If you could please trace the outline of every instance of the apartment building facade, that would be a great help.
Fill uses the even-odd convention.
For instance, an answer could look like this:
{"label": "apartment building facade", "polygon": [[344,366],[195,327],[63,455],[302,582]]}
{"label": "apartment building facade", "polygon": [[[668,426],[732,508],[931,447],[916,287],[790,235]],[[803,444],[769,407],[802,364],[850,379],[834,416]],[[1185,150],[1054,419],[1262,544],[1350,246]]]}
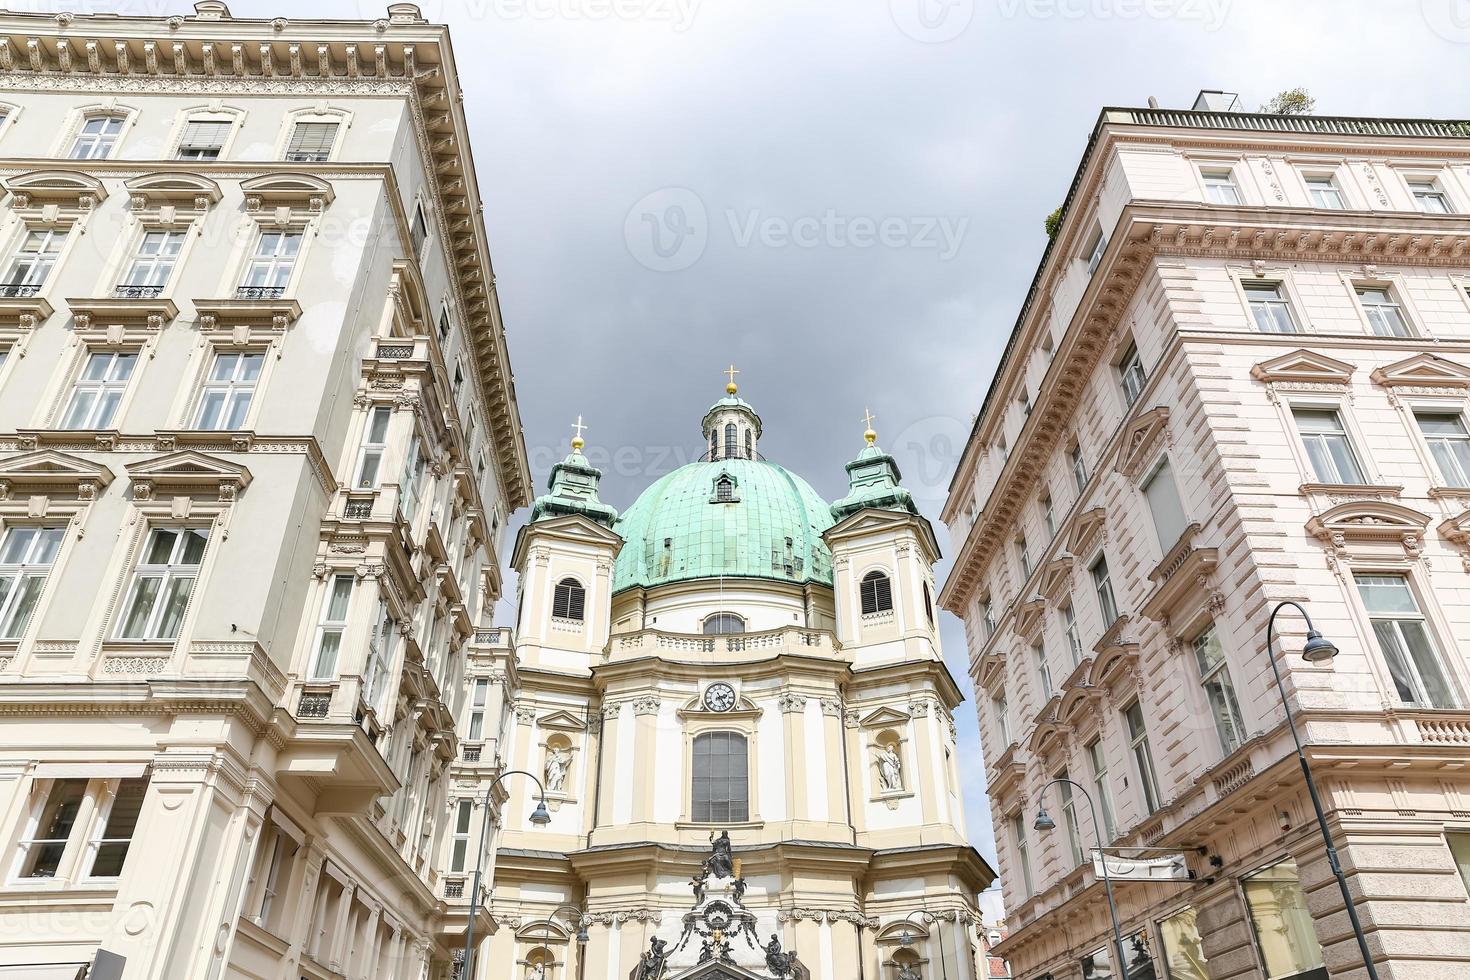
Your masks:
{"label": "apartment building facade", "polygon": [[[997,947],[1020,979],[1119,977],[1104,890],[1089,855],[1098,842],[1130,856],[1185,855],[1190,881],[1114,884],[1131,979],[1363,978],[1366,974],[1301,776],[1266,648],[1267,621],[1279,601],[1299,601],[1340,654],[1328,664],[1303,661],[1304,621],[1290,609],[1278,619],[1276,657],[1380,977],[1431,980],[1463,976],[1470,953],[1470,783],[1463,766],[1470,721],[1470,165],[1470,123],[1243,114],[1220,93],[1203,93],[1194,110],[1106,109],[1098,121],[964,454],[942,516],[963,543],[940,603],[965,619],[1011,934]],[[1047,833],[1033,827],[1043,804],[1057,825]]]}
{"label": "apartment building facade", "polygon": [[199,2],[190,17],[0,15],[0,457],[0,847],[0,976],[72,977],[100,951],[122,958],[125,978],[425,978],[448,977],[467,922],[468,896],[452,878],[459,801],[481,797],[496,760],[483,709],[501,671],[490,621],[501,584],[495,556],[508,513],[529,499],[529,477],[448,30],[427,23],[412,4],[391,4],[377,22],[236,19],[222,2]]}

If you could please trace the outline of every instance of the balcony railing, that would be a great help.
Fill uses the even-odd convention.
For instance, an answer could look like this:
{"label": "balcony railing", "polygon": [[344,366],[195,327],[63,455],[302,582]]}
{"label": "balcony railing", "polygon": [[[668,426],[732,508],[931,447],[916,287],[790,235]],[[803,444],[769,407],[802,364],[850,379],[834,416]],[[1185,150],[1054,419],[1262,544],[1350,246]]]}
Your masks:
{"label": "balcony railing", "polygon": [[377,348],[377,358],[382,359],[400,359],[413,358],[415,351],[415,344],[379,344]]}
{"label": "balcony railing", "polygon": [[482,750],[482,746],[478,745],[464,745],[462,751],[462,757],[464,762],[471,763],[477,763],[481,761]]}
{"label": "balcony railing", "polygon": [[444,897],[447,899],[459,899],[464,897],[466,886],[466,881],[462,878],[446,878],[444,881]]}
{"label": "balcony railing", "polygon": [[40,291],[40,284],[34,283],[0,283],[0,297],[7,298],[25,298],[34,296]]}
{"label": "balcony railing", "polygon": [[659,652],[715,654],[745,653],[763,650],[801,648],[802,652],[817,656],[835,652],[834,638],[830,632],[796,627],[749,633],[714,635],[669,633],[656,630],[645,630],[616,637],[615,649],[619,655]]}
{"label": "balcony railing", "polygon": [[236,291],[236,299],[245,300],[269,300],[283,298],[286,286],[239,286]]}
{"label": "balcony railing", "polygon": [[351,519],[369,519],[372,515],[374,501],[371,497],[366,499],[349,499],[344,506],[344,517]]}
{"label": "balcony railing", "polygon": [[298,705],[297,717],[303,719],[323,719],[328,717],[332,696],[330,692],[322,693],[318,692],[304,691],[301,695]]}
{"label": "balcony railing", "polygon": [[113,297],[121,299],[150,299],[160,297],[164,287],[160,285],[132,285],[122,284],[115,287]]}

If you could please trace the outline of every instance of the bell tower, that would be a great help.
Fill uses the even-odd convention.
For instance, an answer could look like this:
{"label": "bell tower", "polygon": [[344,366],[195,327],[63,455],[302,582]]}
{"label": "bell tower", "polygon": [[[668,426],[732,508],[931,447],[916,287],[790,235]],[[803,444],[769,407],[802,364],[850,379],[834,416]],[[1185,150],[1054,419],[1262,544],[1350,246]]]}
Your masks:
{"label": "bell tower", "polygon": [[738,396],[738,386],[733,378],[740,372],[732,365],[725,372],[727,376],[726,395],[712,406],[703,419],[702,430],[707,448],[707,460],[714,461],[732,459],[759,459],[758,444],[762,429],[761,419],[750,404]]}

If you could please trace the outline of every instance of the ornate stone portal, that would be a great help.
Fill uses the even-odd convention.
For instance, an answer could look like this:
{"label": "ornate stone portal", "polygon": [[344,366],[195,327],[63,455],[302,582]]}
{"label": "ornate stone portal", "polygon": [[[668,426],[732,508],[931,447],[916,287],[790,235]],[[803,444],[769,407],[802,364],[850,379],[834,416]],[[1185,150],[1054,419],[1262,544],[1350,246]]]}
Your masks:
{"label": "ornate stone portal", "polygon": [[800,962],[795,950],[785,951],[778,935],[772,934],[763,945],[757,933],[757,917],[743,905],[746,883],[735,860],[728,832],[723,832],[712,840],[711,853],[690,883],[695,905],[683,915],[683,928],[678,944],[669,950],[667,942],[655,937],[630,975],[630,980],[808,980],[810,973]]}

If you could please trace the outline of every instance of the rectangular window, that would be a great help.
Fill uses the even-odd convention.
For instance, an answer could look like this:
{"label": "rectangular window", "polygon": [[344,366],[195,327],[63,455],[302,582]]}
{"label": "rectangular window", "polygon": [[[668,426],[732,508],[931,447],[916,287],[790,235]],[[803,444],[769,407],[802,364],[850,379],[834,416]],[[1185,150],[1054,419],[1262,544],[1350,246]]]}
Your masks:
{"label": "rectangular window", "polygon": [[9,259],[3,279],[0,283],[0,295],[11,297],[30,297],[40,290],[56,262],[67,235],[67,231],[49,228],[39,229],[28,229]]}
{"label": "rectangular window", "polygon": [[147,778],[127,778],[119,781],[107,810],[107,816],[100,828],[100,834],[90,844],[91,857],[87,875],[96,878],[114,878],[121,875],[141,811],[148,783]]}
{"label": "rectangular window", "polygon": [[1009,745],[1013,742],[1009,716],[1007,699],[1003,695],[992,700],[996,716],[997,726],[1001,736],[1001,745]]}
{"label": "rectangular window", "polygon": [[1094,787],[1107,841],[1113,840],[1117,835],[1113,804],[1109,785],[1108,770],[1101,738],[1096,738],[1086,746],[1092,770]]}
{"label": "rectangular window", "polygon": [[411,228],[411,244],[415,256],[420,258],[428,236],[427,221],[422,203],[416,203],[413,221]]}
{"label": "rectangular window", "polygon": [[1106,250],[1108,241],[1099,225],[1094,231],[1086,250],[1086,261],[1088,273],[1094,273]]}
{"label": "rectangular window", "polygon": [[993,606],[989,595],[980,602],[982,619],[987,640],[995,635],[997,624],[994,615]]}
{"label": "rectangular window", "polygon": [[1032,655],[1037,668],[1043,701],[1049,700],[1053,693],[1053,686],[1044,644],[1039,643],[1032,646]]}
{"label": "rectangular window", "polygon": [[195,428],[203,430],[238,430],[244,425],[264,361],[264,353],[222,353],[216,353],[202,392],[196,419]]}
{"label": "rectangular window", "polygon": [[749,820],[747,744],[744,736],[733,732],[711,732],[695,737],[693,747],[692,820],[696,822],[741,822]]}
{"label": "rectangular window", "polygon": [[230,120],[191,120],[186,122],[176,155],[177,160],[216,160],[220,156],[233,124]]}
{"label": "rectangular window", "polygon": [[1111,946],[1105,946],[1094,951],[1080,960],[1081,980],[1113,980],[1115,974],[1111,961],[1112,951]]}
{"label": "rectangular window", "polygon": [[1210,980],[1206,959],[1196,921],[1196,911],[1192,908],[1186,908],[1159,922],[1159,932],[1162,943],[1166,980]]}
{"label": "rectangular window", "polygon": [[1069,463],[1079,495],[1085,490],[1088,480],[1087,468],[1080,449],[1080,445],[1074,445],[1068,451]]}
{"label": "rectangular window", "polygon": [[1072,862],[1070,867],[1074,868],[1083,862],[1084,852],[1077,819],[1074,795],[1068,771],[1064,769],[1057,775],[1058,787],[1062,803],[1062,809]]}
{"label": "rectangular window", "polygon": [[1259,330],[1266,333],[1295,333],[1300,332],[1282,283],[1267,281],[1254,280],[1242,282],[1250,313]]}
{"label": "rectangular window", "polygon": [[1357,574],[1355,579],[1363,604],[1369,615],[1377,643],[1390,671],[1399,700],[1404,703],[1423,707],[1452,708],[1457,705],[1423,614],[1405,576],[1386,574]]}
{"label": "rectangular window", "polygon": [[1048,493],[1041,497],[1039,503],[1042,513],[1044,524],[1048,533],[1048,538],[1054,538],[1056,534],[1055,517],[1052,495]]}
{"label": "rectangular window", "polygon": [[1029,579],[1033,571],[1028,543],[1023,533],[1015,538],[1015,545],[1022,572],[1022,580]]}
{"label": "rectangular window", "polygon": [[1385,337],[1410,337],[1411,333],[1408,323],[1399,304],[1395,300],[1388,288],[1359,286],[1354,288],[1373,335]]}
{"label": "rectangular window", "polygon": [[282,890],[289,878],[288,869],[299,848],[296,842],[287,834],[277,829],[273,840],[256,922],[264,926],[272,922],[271,913]]}
{"label": "rectangular window", "polygon": [[450,868],[452,872],[461,873],[466,871],[473,806],[471,800],[462,800],[457,803],[452,841],[451,862]]}
{"label": "rectangular window", "polygon": [[136,364],[138,356],[137,352],[93,351],[88,354],[80,376],[73,386],[60,427],[67,429],[106,429],[112,426],[116,413]]}
{"label": "rectangular window", "polygon": [[1446,833],[1446,840],[1468,894],[1470,892],[1470,833],[1459,832],[1457,833]]}
{"label": "rectangular window", "polygon": [[1029,857],[1029,848],[1025,832],[1024,817],[1021,813],[1011,817],[1011,829],[1016,849],[1018,863],[1024,890],[1023,894],[1028,897],[1035,893]]}
{"label": "rectangular window", "polygon": [[1079,635],[1073,604],[1069,601],[1061,606],[1060,611],[1065,634],[1074,667],[1079,666],[1083,658],[1083,651]]}
{"label": "rectangular window", "polygon": [[1136,344],[1130,342],[1118,366],[1122,387],[1127,405],[1131,407],[1139,398],[1147,379]]}
{"label": "rectangular window", "polygon": [[1135,700],[1124,712],[1129,732],[1130,744],[1138,774],[1144,802],[1147,813],[1153,813],[1159,808],[1160,798],[1159,788],[1146,729],[1140,703]]}
{"label": "rectangular window", "polygon": [[483,730],[488,694],[488,679],[480,678],[473,682],[470,713],[467,732],[467,740],[472,742],[479,741],[483,738]]}
{"label": "rectangular window", "polygon": [[418,434],[416,432],[411,441],[402,472],[399,479],[400,491],[400,509],[405,519],[412,522],[417,513],[420,499],[419,495],[425,463]]}
{"label": "rectangular window", "polygon": [[1421,212],[1435,214],[1447,214],[1452,212],[1447,197],[1435,178],[1420,178],[1407,181],[1417,207]]}
{"label": "rectangular window", "polygon": [[207,540],[208,530],[203,528],[158,527],[151,530],[145,544],[142,556],[134,572],[118,633],[118,639],[137,640],[171,640],[176,638],[196,580]]}
{"label": "rectangular window", "polygon": [[1209,203],[1224,205],[1237,205],[1241,203],[1240,194],[1229,169],[1202,170],[1201,174]]}
{"label": "rectangular window", "polygon": [[170,279],[179,258],[185,239],[185,233],[179,231],[151,230],[144,233],[131,258],[127,272],[117,289],[117,293],[124,298],[148,298],[160,295]]}
{"label": "rectangular window", "polygon": [[46,796],[39,817],[29,835],[19,842],[20,860],[18,878],[56,878],[63,855],[70,840],[87,790],[88,780],[81,778],[53,779]]}
{"label": "rectangular window", "polygon": [[100,115],[86,118],[68,153],[68,158],[82,160],[106,159],[110,157],[124,124],[124,116]]}
{"label": "rectangular window", "polygon": [[1445,487],[1470,488],[1470,432],[1462,415],[1455,413],[1424,411],[1415,411],[1415,417],[1439,470]]}
{"label": "rectangular window", "polygon": [[1111,626],[1118,618],[1118,611],[1110,579],[1110,573],[1105,556],[1099,556],[1090,567],[1090,571],[1105,629]]}
{"label": "rectangular window", "polygon": [[336,141],[339,123],[334,122],[299,122],[294,125],[286,152],[286,161],[315,163],[328,161]]}
{"label": "rectangular window", "polygon": [[313,679],[333,679],[336,675],[338,658],[347,624],[347,618],[354,581],[354,575],[335,575],[328,587],[320,618],[311,675]]}
{"label": "rectangular window", "polygon": [[263,231],[257,241],[254,252],[250,259],[243,282],[238,292],[243,299],[268,299],[281,297],[289,283],[302,240],[302,233],[298,231]]}
{"label": "rectangular window", "polygon": [[1304,179],[1313,206],[1320,209],[1335,210],[1345,209],[1346,204],[1333,176],[1326,174],[1306,175]]}
{"label": "rectangular window", "polygon": [[441,315],[438,322],[438,334],[441,345],[447,341],[451,330],[451,323],[447,308],[441,311]]}
{"label": "rectangular window", "polygon": [[1243,743],[1246,730],[1224,654],[1215,626],[1212,622],[1192,643],[1202,682],[1218,734],[1223,754],[1229,755]]}
{"label": "rectangular window", "polygon": [[1299,879],[1295,860],[1287,859],[1241,881],[1258,948],[1265,966],[1268,980],[1285,980],[1301,978],[1324,967],[1323,954]]}
{"label": "rectangular window", "polygon": [[379,600],[373,631],[370,635],[366,673],[363,683],[367,705],[375,710],[381,710],[380,697],[390,668],[391,660],[394,623],[390,615],[386,601]]}
{"label": "rectangular window", "polygon": [[355,485],[359,489],[375,489],[379,484],[382,460],[387,448],[387,434],[393,408],[389,406],[375,406],[369,414],[365,424],[363,439],[359,455]]}
{"label": "rectangular window", "polygon": [[64,527],[12,526],[6,530],[0,545],[0,639],[18,639],[25,630],[40,596],[65,533]]}
{"label": "rectangular window", "polygon": [[1186,530],[1188,523],[1173,475],[1170,461],[1166,456],[1145,481],[1142,488],[1158,537],[1161,550],[1166,554],[1170,552]]}
{"label": "rectangular window", "polygon": [[1338,410],[1325,409],[1293,408],[1293,416],[1317,480],[1324,484],[1360,485],[1367,481]]}

